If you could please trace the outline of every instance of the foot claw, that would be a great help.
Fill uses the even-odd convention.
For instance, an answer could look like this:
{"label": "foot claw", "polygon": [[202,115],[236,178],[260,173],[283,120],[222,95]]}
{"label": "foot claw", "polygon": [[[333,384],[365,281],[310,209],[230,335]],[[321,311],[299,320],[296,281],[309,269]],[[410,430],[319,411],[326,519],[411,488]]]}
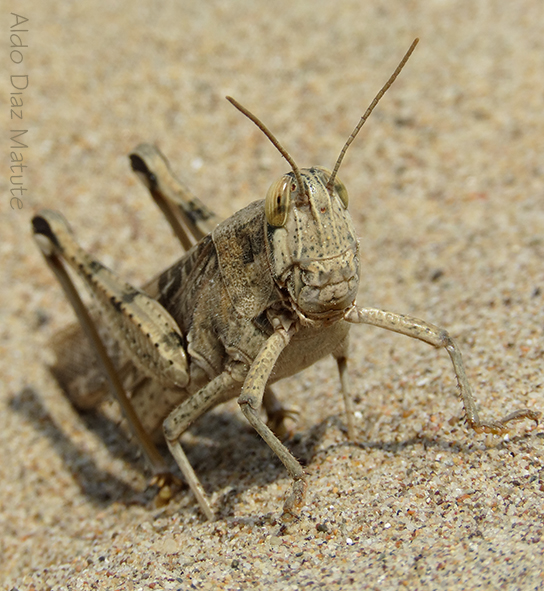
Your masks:
{"label": "foot claw", "polygon": [[509,423],[516,422],[527,419],[535,421],[536,425],[538,425],[541,414],[540,412],[528,409],[521,409],[511,413],[499,421],[485,421],[473,426],[473,429],[478,433],[489,433],[501,435],[509,431]]}
{"label": "foot claw", "polygon": [[292,488],[284,504],[283,511],[281,518],[282,522],[289,522],[297,519],[304,504],[306,492],[308,484],[305,475],[303,477],[294,481]]}
{"label": "foot claw", "polygon": [[176,491],[180,489],[182,483],[177,477],[167,471],[166,473],[155,474],[149,483],[149,486],[153,486],[158,488],[158,491],[155,497],[155,503],[158,507],[162,507],[168,504],[173,497]]}
{"label": "foot claw", "polygon": [[278,438],[282,441],[288,439],[291,435],[291,429],[288,429],[285,424],[285,419],[289,419],[294,421],[298,421],[299,411],[294,409],[286,409],[282,407],[267,415],[267,425]]}

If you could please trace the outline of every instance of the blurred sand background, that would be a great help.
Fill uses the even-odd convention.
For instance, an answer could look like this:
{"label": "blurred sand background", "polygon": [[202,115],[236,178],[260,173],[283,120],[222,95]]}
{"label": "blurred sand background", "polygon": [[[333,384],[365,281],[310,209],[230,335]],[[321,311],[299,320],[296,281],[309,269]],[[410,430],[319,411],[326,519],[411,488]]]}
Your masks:
{"label": "blurred sand background", "polygon": [[[129,281],[140,284],[180,256],[176,241],[128,166],[127,153],[141,141],[155,142],[169,158],[176,173],[222,217],[265,195],[268,185],[289,168],[261,133],[222,98],[230,93],[262,118],[301,165],[332,166],[346,137],[416,36],[422,39],[410,62],[349,151],[340,174],[350,193],[350,210],[360,234],[363,269],[359,303],[416,315],[448,329],[461,345],[483,417],[498,416],[523,406],[544,410],[542,363],[544,352],[544,4],[539,0],[336,1],[105,2],[2,2],[4,171],[2,178],[0,326],[0,580],[6,589],[316,589],[470,589],[537,589],[543,586],[544,512],[544,431],[525,422],[514,427],[508,438],[477,436],[465,427],[448,356],[421,343],[368,327],[354,327],[351,372],[357,411],[358,444],[346,444],[335,363],[329,359],[277,387],[281,398],[302,410],[291,447],[311,473],[307,504],[300,521],[281,532],[277,520],[290,479],[266,446],[247,426],[235,402],[204,417],[185,438],[185,447],[221,518],[214,524],[204,522],[190,493],[183,489],[165,509],[156,508],[146,487],[147,473],[134,445],[101,420],[77,415],[48,374],[48,338],[72,320],[72,313],[30,237],[30,217],[40,207],[58,208],[69,219],[82,244]],[[26,129],[23,209],[9,209],[9,129]],[[9,61],[11,10],[28,18],[23,64]],[[29,74],[21,122],[9,120],[10,74]]]}

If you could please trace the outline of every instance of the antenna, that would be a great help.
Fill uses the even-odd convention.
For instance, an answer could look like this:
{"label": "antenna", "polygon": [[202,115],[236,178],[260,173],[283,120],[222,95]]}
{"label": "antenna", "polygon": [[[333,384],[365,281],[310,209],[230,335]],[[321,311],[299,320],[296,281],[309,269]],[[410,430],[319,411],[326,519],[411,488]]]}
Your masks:
{"label": "antenna", "polygon": [[287,161],[291,167],[296,179],[297,185],[301,194],[304,193],[304,185],[300,171],[294,160],[272,133],[259,119],[232,97],[228,96],[225,98],[243,114],[251,120],[268,138],[280,153]]}
{"label": "antenna", "polygon": [[331,191],[338,171],[348,148],[351,144],[370,115],[378,103],[386,92],[392,85],[410,57],[419,41],[419,38],[416,38],[411,45],[409,49],[389,79],[376,96],[347,140],[339,155],[331,175],[326,186],[329,192]]}

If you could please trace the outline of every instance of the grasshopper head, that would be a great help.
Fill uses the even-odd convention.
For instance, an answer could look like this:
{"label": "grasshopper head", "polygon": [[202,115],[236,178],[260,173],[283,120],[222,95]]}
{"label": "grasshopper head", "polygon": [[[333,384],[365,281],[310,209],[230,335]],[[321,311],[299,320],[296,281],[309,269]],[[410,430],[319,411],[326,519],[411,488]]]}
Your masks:
{"label": "grasshopper head", "polygon": [[359,283],[359,269],[358,242],[348,209],[348,194],[342,182],[337,177],[329,189],[328,184],[331,173],[323,168],[314,167],[300,170],[300,176],[303,186],[301,190],[293,173],[288,173],[271,186],[266,196],[265,207],[268,241],[275,280],[279,285],[287,290],[298,312],[304,316],[321,318],[344,309],[354,303]]}
{"label": "grasshopper head", "polygon": [[292,172],[285,175],[271,186],[267,194],[265,205],[269,252],[273,267],[274,279],[280,287],[287,289],[296,311],[303,317],[322,319],[338,317],[339,313],[354,302],[359,282],[358,243],[350,216],[347,210],[348,196],[344,185],[339,181],[337,174],[347,150],[382,97],[395,80],[419,42],[416,38],[387,82],[378,93],[361,118],[341,150],[332,172],[319,168],[299,169],[294,160],[265,125],[254,115],[234,99],[226,97],[233,105],[257,125],[291,166]]}

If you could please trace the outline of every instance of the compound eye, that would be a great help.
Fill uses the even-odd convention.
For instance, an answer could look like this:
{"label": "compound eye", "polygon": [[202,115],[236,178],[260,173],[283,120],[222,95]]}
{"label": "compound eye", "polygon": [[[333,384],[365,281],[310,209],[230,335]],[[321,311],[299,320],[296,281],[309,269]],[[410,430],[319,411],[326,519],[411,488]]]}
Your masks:
{"label": "compound eye", "polygon": [[272,227],[280,227],[284,226],[287,220],[291,195],[291,187],[294,181],[288,176],[284,176],[272,184],[267,193],[265,200],[265,213],[267,221]]}
{"label": "compound eye", "polygon": [[347,209],[349,201],[348,193],[346,188],[342,181],[341,182],[337,176],[334,181],[333,187],[335,192],[338,196],[344,207]]}

